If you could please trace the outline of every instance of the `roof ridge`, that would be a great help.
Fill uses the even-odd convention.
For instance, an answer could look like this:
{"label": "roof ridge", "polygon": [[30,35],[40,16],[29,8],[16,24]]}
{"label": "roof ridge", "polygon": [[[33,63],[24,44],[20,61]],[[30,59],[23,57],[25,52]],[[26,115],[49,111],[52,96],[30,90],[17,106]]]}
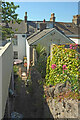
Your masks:
{"label": "roof ridge", "polygon": [[[44,31],[46,34],[43,35],[39,38],[36,41],[44,37],[45,35],[49,34],[51,31],[53,31],[55,28],[51,28],[51,29],[49,29],[50,31],[46,32],[44,30],[47,30],[47,29],[44,29],[43,31],[40,32],[38,33],[42,33]],[[30,42],[30,39],[28,39],[28,42]],[[32,44],[32,43],[29,43],[29,44]],[[36,42],[34,41],[33,43]],[[35,37],[35,36],[34,37]]]}
{"label": "roof ridge", "polygon": [[53,30],[53,28],[49,28],[51,29],[44,29],[45,30],[41,31],[40,30],[27,38],[27,40],[28,40],[40,33],[44,31],[52,29],[50,30]]}
{"label": "roof ridge", "polygon": [[31,38],[40,33],[40,31],[33,33],[32,35],[27,38],[27,40],[31,39]]}

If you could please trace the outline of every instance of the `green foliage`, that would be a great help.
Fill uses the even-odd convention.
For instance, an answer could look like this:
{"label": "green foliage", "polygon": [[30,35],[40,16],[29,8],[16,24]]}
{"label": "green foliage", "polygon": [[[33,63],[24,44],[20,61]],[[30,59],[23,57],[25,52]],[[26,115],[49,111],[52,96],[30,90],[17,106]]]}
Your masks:
{"label": "green foliage", "polygon": [[40,56],[45,55],[46,55],[46,52],[45,47],[41,46],[43,45],[38,44],[36,47],[37,56],[37,60]]}
{"label": "green foliage", "polygon": [[41,74],[43,78],[45,77],[46,73],[46,62],[47,58],[43,55],[41,55],[38,59],[37,63],[36,64],[37,69]]}
{"label": "green foliage", "polygon": [[36,48],[37,56],[37,61],[36,66],[37,70],[41,73],[42,77],[44,78],[46,74],[46,68],[47,58],[46,54],[47,56],[46,52],[45,47],[44,47],[39,44],[38,44]]}
{"label": "green foliage", "polygon": [[19,68],[17,67],[19,66],[14,65],[13,68],[14,74],[17,74]]}
{"label": "green foliage", "polygon": [[[49,61],[49,57],[47,61],[46,76],[46,84],[49,85],[56,85],[58,83],[64,83],[65,81],[69,81],[71,83],[72,89],[73,91],[78,92],[79,88],[79,83],[78,79],[79,73],[79,66],[80,62],[78,56],[79,58],[79,55],[77,51],[73,49],[67,48],[65,48],[65,45],[61,45],[57,46],[59,45],[54,45],[53,48],[53,54],[52,59],[53,60]],[[57,66],[54,68],[53,70],[51,66],[54,64]],[[66,67],[66,69],[63,69],[64,64]]]}
{"label": "green foliage", "polygon": [[7,37],[8,38],[12,36],[10,35],[14,33],[12,31],[10,27],[9,29],[8,23],[11,21],[15,21],[19,23],[22,21],[18,18],[17,19],[18,15],[18,14],[15,13],[16,9],[19,8],[19,5],[14,5],[14,4],[12,1],[11,3],[7,2],[2,2],[1,9],[2,7],[2,16],[1,14],[2,20],[5,24],[6,25],[2,26],[2,38],[4,41]]}
{"label": "green foliage", "polygon": [[47,85],[49,81],[48,82],[49,78],[50,68],[50,55],[47,59],[46,70],[46,76],[45,78],[46,80]]}
{"label": "green foliage", "polygon": [[30,70],[27,77],[28,80],[31,80],[31,75]]}
{"label": "green foliage", "polygon": [[5,40],[5,38],[10,38],[13,33],[15,33],[10,29],[12,28],[7,28],[4,26],[2,26],[2,40]]}
{"label": "green foliage", "polygon": [[2,21],[4,21],[6,23],[11,22],[9,21],[14,20],[18,21],[17,16],[18,18],[18,14],[15,13],[15,11],[18,7],[19,9],[19,5],[14,5],[14,3],[12,1],[11,3],[7,2],[2,2]]}

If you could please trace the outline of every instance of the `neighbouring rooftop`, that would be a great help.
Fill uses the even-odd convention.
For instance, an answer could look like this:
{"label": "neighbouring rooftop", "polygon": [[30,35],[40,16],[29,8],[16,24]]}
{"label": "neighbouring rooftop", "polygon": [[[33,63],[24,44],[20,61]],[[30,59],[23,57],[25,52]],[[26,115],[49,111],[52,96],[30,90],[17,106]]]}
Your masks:
{"label": "neighbouring rooftop", "polygon": [[55,29],[53,28],[49,29],[45,29],[42,31],[39,30],[32,35],[27,38],[29,45],[30,45],[39,39],[41,39],[41,38],[49,33]]}
{"label": "neighbouring rooftop", "polygon": [[0,46],[0,57],[2,55],[9,46],[11,43],[12,42],[7,42],[4,46]]}

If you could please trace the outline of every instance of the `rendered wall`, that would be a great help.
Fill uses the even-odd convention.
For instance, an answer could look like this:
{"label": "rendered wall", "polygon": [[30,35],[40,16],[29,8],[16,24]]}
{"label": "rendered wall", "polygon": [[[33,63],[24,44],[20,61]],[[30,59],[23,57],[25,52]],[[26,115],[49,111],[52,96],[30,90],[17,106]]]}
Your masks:
{"label": "rendered wall", "polygon": [[2,59],[0,55],[0,120],[1,120],[2,116]]}
{"label": "rendered wall", "polygon": [[56,30],[53,31],[45,36],[41,39],[40,39],[32,44],[32,45],[36,45],[40,43],[42,45],[46,48],[47,54],[49,54],[50,50],[51,43],[52,44],[61,44],[72,43],[74,43],[62,34]]}
{"label": "rendered wall", "polygon": [[0,93],[3,93],[1,94],[0,95],[0,119],[4,116],[5,108],[8,95],[8,90],[10,82],[12,69],[13,63],[13,51],[12,44],[11,43],[7,43],[2,49],[0,52],[1,53],[0,56]]}
{"label": "rendered wall", "polygon": [[[18,59],[19,59],[23,60],[23,56],[24,58],[26,54],[26,34],[14,34],[17,35],[18,43],[18,45],[13,45],[13,51],[18,51]],[[22,35],[25,35],[25,37],[22,37]]]}
{"label": "rendered wall", "polygon": [[29,70],[30,60],[30,47],[26,39],[26,50],[27,62],[27,72]]}

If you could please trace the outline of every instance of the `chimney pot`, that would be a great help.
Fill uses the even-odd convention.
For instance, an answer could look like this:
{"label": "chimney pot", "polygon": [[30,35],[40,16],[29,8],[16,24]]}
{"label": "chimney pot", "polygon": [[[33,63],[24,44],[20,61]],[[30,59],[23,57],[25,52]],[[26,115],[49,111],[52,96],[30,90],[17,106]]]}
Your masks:
{"label": "chimney pot", "polygon": [[53,13],[51,13],[51,16],[50,21],[53,21],[55,24],[55,14]]}
{"label": "chimney pot", "polygon": [[27,12],[25,12],[25,16],[27,16]]}
{"label": "chimney pot", "polygon": [[27,12],[25,12],[25,17],[24,15],[25,24],[27,21]]}
{"label": "chimney pot", "polygon": [[43,23],[45,23],[45,19],[44,18]]}
{"label": "chimney pot", "polygon": [[80,23],[80,15],[75,15],[74,17],[73,15],[72,23],[76,24],[74,25],[79,25]]}

